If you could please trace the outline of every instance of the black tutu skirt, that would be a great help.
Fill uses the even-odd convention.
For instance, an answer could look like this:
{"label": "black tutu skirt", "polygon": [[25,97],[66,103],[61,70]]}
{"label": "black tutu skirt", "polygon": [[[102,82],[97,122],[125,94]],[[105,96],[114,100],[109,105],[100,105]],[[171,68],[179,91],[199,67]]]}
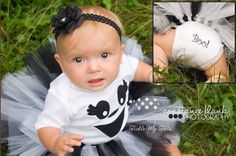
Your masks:
{"label": "black tutu skirt", "polygon": [[[19,72],[11,74],[6,74],[2,80],[1,113],[2,120],[5,131],[4,134],[8,147],[9,155],[14,156],[49,156],[54,155],[47,151],[38,138],[36,130],[34,125],[38,116],[42,112],[44,105],[44,101],[46,97],[50,82],[56,78],[61,72],[60,68],[53,56],[56,50],[54,44],[49,44],[51,45],[39,48],[35,54],[30,54],[25,58],[26,68]],[[165,145],[172,144],[178,144],[180,140],[178,130],[180,126],[184,121],[184,116],[183,114],[177,118],[173,118],[166,112],[169,112],[177,110],[183,106],[181,101],[166,96],[165,92],[159,89],[155,85],[148,83],[142,83],[132,82],[130,85],[129,115],[127,123],[123,131],[119,133],[117,137],[111,141],[103,144],[93,145],[82,144],[80,147],[76,147],[73,153],[67,154],[74,156],[114,156],[146,156],[150,155],[161,156],[168,155],[168,153],[165,149]],[[136,58],[143,59],[140,45],[138,45],[136,41],[131,39],[123,39],[127,51]]]}

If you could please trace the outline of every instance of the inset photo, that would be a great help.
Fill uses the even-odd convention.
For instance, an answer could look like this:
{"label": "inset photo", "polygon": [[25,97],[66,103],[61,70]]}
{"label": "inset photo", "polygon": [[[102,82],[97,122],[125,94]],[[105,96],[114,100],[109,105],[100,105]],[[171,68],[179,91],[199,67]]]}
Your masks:
{"label": "inset photo", "polygon": [[154,29],[153,38],[153,48],[154,82],[157,83],[163,82],[172,83],[233,83],[236,81],[236,69],[235,46],[235,3],[231,2],[183,2],[153,2],[153,25]]}

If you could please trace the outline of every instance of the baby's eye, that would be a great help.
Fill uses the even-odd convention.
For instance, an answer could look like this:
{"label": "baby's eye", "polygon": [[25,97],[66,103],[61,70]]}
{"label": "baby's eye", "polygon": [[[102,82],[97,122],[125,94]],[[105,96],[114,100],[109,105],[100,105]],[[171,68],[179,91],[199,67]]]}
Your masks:
{"label": "baby's eye", "polygon": [[106,52],[104,53],[102,53],[101,57],[103,58],[107,58],[109,54]]}
{"label": "baby's eye", "polygon": [[83,61],[82,58],[78,57],[74,59],[77,63],[81,63]]}

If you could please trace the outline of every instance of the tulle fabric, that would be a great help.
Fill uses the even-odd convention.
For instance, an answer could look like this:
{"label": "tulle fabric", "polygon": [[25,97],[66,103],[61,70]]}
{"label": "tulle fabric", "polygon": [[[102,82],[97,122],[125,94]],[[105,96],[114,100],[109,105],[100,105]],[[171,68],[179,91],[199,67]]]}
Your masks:
{"label": "tulle fabric", "polygon": [[222,19],[218,22],[220,23],[213,23],[212,26],[219,34],[220,38],[221,36],[222,41],[230,50],[231,51],[226,51],[227,56],[230,58],[235,57],[234,55],[235,53],[235,36],[234,23],[231,23],[225,19]]}
{"label": "tulle fabric", "polygon": [[182,23],[184,23],[183,16],[184,18],[184,12],[179,2],[175,2],[165,3],[167,2],[163,3],[161,2],[159,3],[155,3],[153,4],[158,4],[158,6],[156,8],[160,9],[163,13],[164,12],[165,15],[172,15],[176,16],[177,19]]}
{"label": "tulle fabric", "polygon": [[[35,59],[28,59],[27,70],[26,68],[19,72],[5,75],[2,81],[1,112],[2,120],[8,123],[8,132],[7,137],[9,153],[10,156],[28,156],[33,154],[35,156],[44,156],[47,151],[41,143],[37,135],[34,125],[38,116],[43,109],[44,105],[44,101],[47,94],[48,87],[51,80],[56,77],[59,73],[52,73],[53,69],[58,69],[54,67],[49,69],[51,61],[49,65],[39,58],[33,57]],[[145,156],[149,154],[153,140],[159,140],[162,144],[171,143],[178,144],[179,140],[179,136],[175,128],[178,127],[179,123],[184,121],[183,119],[179,120],[167,119],[168,114],[163,113],[163,109],[174,109],[183,105],[181,102],[177,102],[173,106],[168,98],[161,96],[144,96],[132,101],[130,105],[130,116],[126,128],[118,136],[114,141],[117,141],[122,148],[126,152],[131,156]],[[133,39],[124,39],[124,43],[126,48],[125,52],[132,56],[143,59],[140,45]],[[170,130],[157,131],[152,135],[146,136],[149,132],[148,130],[142,131],[131,131],[130,127],[131,125],[152,126],[166,126],[172,129]],[[90,145],[85,145],[82,149],[81,155],[86,156],[90,155],[94,156],[98,155],[98,148]],[[141,103],[143,101],[147,102],[147,97],[151,100],[156,101],[151,104],[152,106],[157,105],[157,109],[140,109]],[[39,48],[38,54],[39,52],[45,53],[49,56],[50,53],[55,52],[55,44],[52,48]],[[165,134],[170,142],[166,142],[166,138],[161,140],[161,136]],[[44,77],[49,78],[45,81],[42,81]],[[139,138],[142,134],[145,138]],[[98,145],[98,147],[103,147],[102,145]],[[54,155],[50,153],[46,155]],[[49,60],[47,57],[43,57]],[[104,147],[106,147],[105,143]]]}
{"label": "tulle fabric", "polygon": [[227,17],[234,15],[235,15],[235,7],[234,3],[221,2],[215,3],[203,2],[200,10],[197,17],[196,16],[196,21],[202,21],[203,18],[204,22],[205,23],[209,21],[214,21]]}
{"label": "tulle fabric", "polygon": [[[122,145],[129,156],[148,156],[150,150],[151,144],[129,133],[125,132],[121,132],[117,138],[114,139],[122,142]],[[91,145],[85,145],[82,150],[81,152],[81,156],[99,156],[98,151],[96,147]],[[68,156],[72,155],[70,154],[68,154]],[[124,156],[126,155],[121,155]]]}
{"label": "tulle fabric", "polygon": [[[230,22],[226,19],[227,17],[234,16],[235,14],[235,3],[233,2],[202,2],[201,7],[201,8],[197,14],[194,18],[194,20],[198,22],[206,25],[213,28],[213,29],[217,31],[220,36],[222,41],[230,50],[226,55],[230,57],[234,56],[235,50],[235,30],[234,21]],[[187,15],[188,21],[192,20],[191,6],[191,2],[157,2],[155,3],[154,4],[154,8],[163,12],[164,15],[170,15],[174,16],[182,23],[184,23],[183,17]],[[154,14],[154,16],[158,16],[156,15]],[[158,23],[158,21],[155,22]]]}
{"label": "tulle fabric", "polygon": [[7,142],[8,140],[8,145],[9,155],[16,156],[14,155],[24,156],[28,156],[34,153],[39,156],[45,152],[46,150],[41,144],[39,139],[38,139],[36,131],[34,127],[34,123],[36,122],[37,117],[42,110],[45,97],[47,93],[47,88],[45,88],[35,76],[31,75],[25,71],[21,71],[23,72],[12,74],[7,74],[3,80],[2,83],[1,111],[1,114],[8,123],[9,128]]}
{"label": "tulle fabric", "polygon": [[179,3],[179,5],[180,5],[183,12],[187,17],[188,19],[188,21],[192,21],[192,16],[191,7],[191,3],[187,2],[185,3]]}

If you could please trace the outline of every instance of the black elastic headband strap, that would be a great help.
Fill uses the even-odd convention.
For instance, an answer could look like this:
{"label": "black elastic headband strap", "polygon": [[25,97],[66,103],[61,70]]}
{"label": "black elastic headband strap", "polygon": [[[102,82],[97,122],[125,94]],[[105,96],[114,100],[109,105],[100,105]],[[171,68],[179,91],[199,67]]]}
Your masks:
{"label": "black elastic headband strap", "polygon": [[120,37],[121,39],[121,31],[117,24],[115,22],[108,18],[107,17],[95,14],[83,14],[84,20],[90,20],[99,22],[107,24],[111,26],[116,30]]}

